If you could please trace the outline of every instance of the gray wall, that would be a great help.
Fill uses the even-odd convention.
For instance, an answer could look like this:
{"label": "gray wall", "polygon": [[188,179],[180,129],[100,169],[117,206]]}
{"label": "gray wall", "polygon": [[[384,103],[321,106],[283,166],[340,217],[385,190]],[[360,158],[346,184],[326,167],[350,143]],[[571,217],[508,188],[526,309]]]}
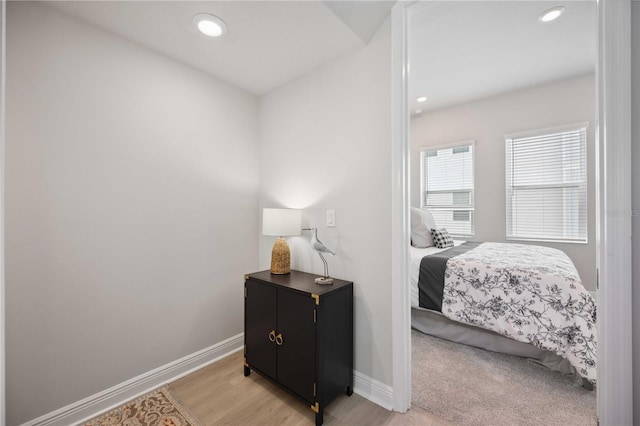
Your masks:
{"label": "gray wall", "polygon": [[[305,210],[305,224],[319,228],[319,239],[337,252],[337,256],[327,258],[331,276],[355,281],[355,370],[388,385],[392,383],[391,318],[391,197],[390,24],[386,22],[366,47],[329,64],[262,97],[260,101],[260,206],[299,208]],[[321,259],[309,246],[309,233],[288,239],[292,253],[292,267],[310,272],[322,273]],[[268,269],[274,238],[260,237],[260,266]],[[325,209],[334,209],[336,213],[336,228],[326,228]]]}
{"label": "gray wall", "polygon": [[[640,212],[640,2],[632,1],[632,59],[632,68],[631,72],[632,86],[632,107],[631,111],[632,133],[632,206],[634,212]],[[640,261],[640,215],[636,214],[632,218],[632,237],[633,280],[632,284],[633,298],[633,364],[634,386],[633,390],[634,398],[634,424],[640,425]]]}
{"label": "gray wall", "polygon": [[420,197],[419,164],[419,151],[421,147],[434,146],[472,139],[476,141],[475,170],[475,241],[506,241],[505,154],[504,134],[538,129],[579,122],[589,122],[587,159],[588,197],[587,207],[588,223],[588,244],[533,242],[531,243],[557,248],[566,252],[575,264],[587,290],[595,291],[596,285],[595,271],[596,253],[595,228],[596,223],[595,190],[595,85],[594,74],[584,76],[535,87],[423,114],[411,119],[411,135],[412,205],[418,206]]}
{"label": "gray wall", "polygon": [[258,190],[257,101],[256,97],[136,45],[55,12],[47,6],[11,1],[8,6],[6,180],[7,424],[17,425],[243,332],[242,275],[258,265]]}

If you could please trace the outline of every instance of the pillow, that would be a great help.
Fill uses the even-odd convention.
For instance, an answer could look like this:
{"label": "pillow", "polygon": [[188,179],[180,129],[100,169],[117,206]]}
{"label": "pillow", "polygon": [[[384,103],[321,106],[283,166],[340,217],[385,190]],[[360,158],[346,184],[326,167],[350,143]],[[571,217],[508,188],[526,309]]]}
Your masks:
{"label": "pillow", "polygon": [[431,229],[432,239],[433,237],[434,245],[438,248],[444,248],[453,247],[454,243],[447,230],[443,228],[439,230],[434,228],[435,229]]}
{"label": "pillow", "polygon": [[411,244],[415,247],[421,248],[430,247],[434,245],[431,233],[431,229],[436,227],[435,221],[430,211],[429,210],[412,207],[411,210]]}

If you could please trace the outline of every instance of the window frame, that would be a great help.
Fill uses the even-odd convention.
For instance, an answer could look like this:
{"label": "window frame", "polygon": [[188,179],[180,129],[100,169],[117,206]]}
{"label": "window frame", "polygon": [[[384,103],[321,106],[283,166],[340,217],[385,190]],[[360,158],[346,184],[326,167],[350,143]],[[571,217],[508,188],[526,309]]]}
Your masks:
{"label": "window frame", "polygon": [[[430,208],[426,204],[426,195],[425,163],[423,156],[429,151],[435,151],[447,149],[451,149],[461,147],[472,147],[472,151],[471,155],[472,161],[472,174],[473,178],[472,197],[473,201],[470,208],[466,207],[464,211],[469,211],[473,218],[471,221],[471,228],[472,232],[469,234],[456,234],[448,230],[450,235],[455,238],[467,238],[471,239],[475,237],[476,212],[476,205],[475,201],[476,195],[476,143],[475,139],[468,139],[455,142],[430,146],[423,146],[419,148],[420,176],[419,174],[420,184],[420,208]],[[452,209],[452,212],[456,210]]]}
{"label": "window frame", "polygon": [[[563,125],[531,130],[508,134],[504,134],[505,151],[505,236],[508,241],[515,241],[547,242],[554,243],[585,244],[589,243],[588,218],[588,150],[590,122],[578,122]],[[511,198],[513,188],[510,177],[513,169],[510,167],[509,154],[512,150],[512,140],[518,139],[543,136],[573,131],[580,131],[584,128],[584,143],[581,154],[584,180],[580,183],[526,185],[528,189],[563,188],[569,188],[576,187],[581,188],[584,193],[584,203],[583,207],[584,211],[584,239],[559,238],[551,237],[535,237],[514,235],[512,227],[513,220],[512,211],[513,213]]]}

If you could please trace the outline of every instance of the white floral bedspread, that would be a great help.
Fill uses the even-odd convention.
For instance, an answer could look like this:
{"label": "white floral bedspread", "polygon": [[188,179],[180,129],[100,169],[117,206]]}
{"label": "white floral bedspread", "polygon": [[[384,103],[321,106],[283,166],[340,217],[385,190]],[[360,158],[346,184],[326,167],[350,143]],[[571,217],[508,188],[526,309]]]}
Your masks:
{"label": "white floral bedspread", "polygon": [[580,375],[592,383],[596,383],[596,306],[593,297],[586,291],[572,262],[562,251],[546,247],[518,244],[484,243],[472,250],[448,260],[445,277],[442,313],[450,319],[491,330],[515,340],[530,343],[537,347],[552,351],[568,360],[576,369]]}

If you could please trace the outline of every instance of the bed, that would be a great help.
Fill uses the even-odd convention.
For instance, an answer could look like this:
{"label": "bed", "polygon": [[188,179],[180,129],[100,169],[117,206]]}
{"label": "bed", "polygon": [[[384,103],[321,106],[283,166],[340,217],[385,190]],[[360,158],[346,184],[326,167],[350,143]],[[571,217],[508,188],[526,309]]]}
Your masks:
{"label": "bed", "polygon": [[578,274],[571,260],[562,251],[542,246],[500,243],[479,243],[454,241],[453,247],[440,249],[435,247],[417,248],[411,246],[411,283],[412,327],[424,333],[488,350],[530,358],[554,370],[578,375],[587,389],[596,384],[596,310],[595,301],[582,285]]}

